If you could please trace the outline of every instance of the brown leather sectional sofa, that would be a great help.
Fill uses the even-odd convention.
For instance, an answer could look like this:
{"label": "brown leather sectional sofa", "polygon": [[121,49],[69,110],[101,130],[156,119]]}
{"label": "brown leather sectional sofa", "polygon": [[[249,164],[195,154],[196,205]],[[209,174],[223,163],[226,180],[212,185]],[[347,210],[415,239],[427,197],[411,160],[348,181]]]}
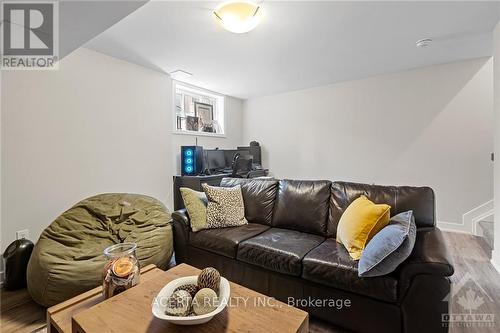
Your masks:
{"label": "brown leather sectional sofa", "polygon": [[[250,224],[239,227],[205,230],[194,233],[190,231],[188,214],[183,210],[173,212],[174,246],[177,263],[185,262],[200,268],[213,266],[230,280],[306,310],[312,315],[349,330],[357,332],[446,332],[447,328],[441,317],[448,312],[447,296],[450,290],[450,277],[453,273],[453,267],[449,258],[441,231],[435,226],[435,201],[433,189],[426,187],[404,187],[381,186],[342,182],[286,180],[255,180],[224,178],[220,186],[241,185],[245,204],[245,215]],[[357,262],[351,259],[345,249],[335,241],[336,228],[341,215],[348,205],[362,193],[375,202],[391,204],[391,215],[413,209],[418,229],[415,247],[410,257],[394,272],[386,276],[367,278],[358,277]]]}

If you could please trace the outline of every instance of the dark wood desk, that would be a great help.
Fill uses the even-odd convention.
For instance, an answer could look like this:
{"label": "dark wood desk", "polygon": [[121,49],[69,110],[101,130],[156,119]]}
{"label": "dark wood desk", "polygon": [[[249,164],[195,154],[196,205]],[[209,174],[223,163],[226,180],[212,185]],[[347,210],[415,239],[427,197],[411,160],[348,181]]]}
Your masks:
{"label": "dark wood desk", "polygon": [[[174,210],[178,210],[184,208],[184,204],[179,190],[181,187],[185,187],[190,188],[196,191],[203,191],[201,185],[205,183],[209,185],[215,186],[219,186],[222,178],[231,176],[231,173],[222,173],[218,174],[197,176],[183,176],[177,175],[173,177]],[[247,178],[263,177],[268,175],[268,169],[263,169],[261,170],[253,170],[248,173]]]}

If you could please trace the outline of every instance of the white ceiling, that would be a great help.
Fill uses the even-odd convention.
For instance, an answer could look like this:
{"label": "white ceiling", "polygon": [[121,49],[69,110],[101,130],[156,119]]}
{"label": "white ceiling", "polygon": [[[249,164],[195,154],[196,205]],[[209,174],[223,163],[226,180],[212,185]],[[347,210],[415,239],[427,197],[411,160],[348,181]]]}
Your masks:
{"label": "white ceiling", "polygon": [[[62,0],[58,2],[59,9],[58,13],[59,25],[59,58],[62,59],[73,51],[78,48],[145,4],[148,0],[123,1],[119,0],[100,0],[96,1],[82,0]],[[52,31],[43,31],[47,34],[52,34]],[[2,17],[0,17],[0,26],[3,22]]]}
{"label": "white ceiling", "polygon": [[[261,24],[248,34],[238,35],[223,30],[214,20],[211,13],[217,2],[185,2],[151,1],[91,41],[85,47],[167,73],[179,69],[194,73],[189,82],[224,94],[245,98],[272,94],[436,64],[492,55],[492,31],[499,18],[500,2],[274,2],[266,1],[261,3],[265,15]],[[415,41],[425,37],[434,37],[435,43],[429,48],[416,48]]]}
{"label": "white ceiling", "polygon": [[61,59],[85,43],[110,27],[128,15],[147,2],[148,0],[126,1],[101,0],[97,1],[69,0],[59,1],[59,56]]}

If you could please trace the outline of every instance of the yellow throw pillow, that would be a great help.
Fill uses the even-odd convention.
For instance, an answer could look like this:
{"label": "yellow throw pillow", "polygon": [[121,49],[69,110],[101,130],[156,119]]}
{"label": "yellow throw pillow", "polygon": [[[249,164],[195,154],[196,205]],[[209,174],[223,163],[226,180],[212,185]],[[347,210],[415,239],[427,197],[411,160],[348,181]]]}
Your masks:
{"label": "yellow throw pillow", "polygon": [[355,260],[359,260],[363,251],[368,243],[375,234],[388,224],[390,217],[390,206],[386,204],[375,204],[366,197],[362,195],[351,203],[344,212],[340,219],[337,230],[337,242],[343,244],[348,251],[351,257]]}
{"label": "yellow throw pillow", "polygon": [[207,199],[205,193],[192,190],[193,189],[185,188],[181,187],[180,190],[183,201],[190,219],[192,232],[196,232],[208,228],[206,212],[207,212]]}

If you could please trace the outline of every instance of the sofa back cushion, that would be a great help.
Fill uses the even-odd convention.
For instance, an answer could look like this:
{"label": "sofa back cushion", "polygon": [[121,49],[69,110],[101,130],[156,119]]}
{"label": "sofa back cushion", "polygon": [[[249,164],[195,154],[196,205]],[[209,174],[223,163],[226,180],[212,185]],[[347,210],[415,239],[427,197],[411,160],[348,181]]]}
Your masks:
{"label": "sofa back cushion", "polygon": [[377,204],[385,203],[391,205],[391,217],[406,211],[412,210],[414,215],[417,227],[429,227],[435,225],[435,198],[433,190],[428,187],[390,186],[385,186],[364,184],[345,182],[332,182],[332,193],[330,203],[330,211],[328,223],[328,236],[335,237],[338,224],[341,216],[350,203],[356,199],[361,195],[364,195]]}
{"label": "sofa back cushion", "polygon": [[327,223],[329,208],[329,201],[331,194],[331,182],[323,180],[317,181],[295,180],[281,180],[279,183],[278,195],[276,199],[274,215],[272,225],[276,227],[290,229],[325,236],[327,231]]}
{"label": "sofa back cushion", "polygon": [[245,209],[245,216],[248,221],[252,223],[258,223],[267,225],[271,225],[275,201],[278,188],[278,181],[269,179],[254,179],[232,178],[223,178],[220,185],[222,187],[231,187],[240,185],[242,191]]}

